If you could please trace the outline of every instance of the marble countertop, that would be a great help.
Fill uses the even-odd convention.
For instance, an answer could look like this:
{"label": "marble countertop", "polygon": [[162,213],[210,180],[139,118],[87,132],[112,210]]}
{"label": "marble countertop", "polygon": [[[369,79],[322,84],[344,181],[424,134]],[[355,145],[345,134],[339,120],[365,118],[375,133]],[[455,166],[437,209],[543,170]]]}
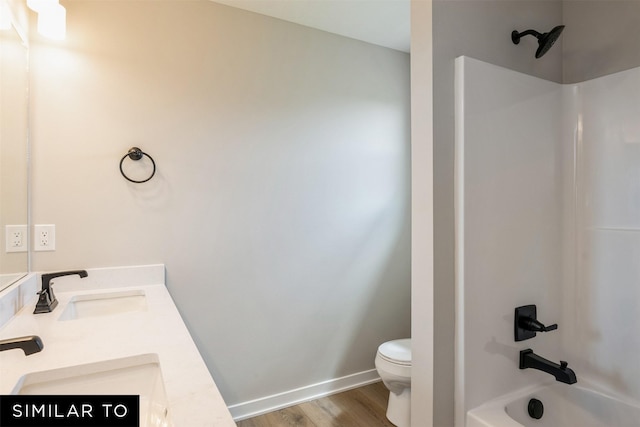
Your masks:
{"label": "marble countertop", "polygon": [[[223,427],[236,426],[164,283],[164,266],[152,266],[151,274],[141,279],[110,269],[87,270],[90,276],[86,279],[70,276],[55,280],[54,292],[60,304],[52,313],[33,315],[37,298],[30,299],[15,316],[0,329],[0,340],[29,335],[38,335],[44,343],[44,349],[40,352],[26,357],[21,350],[0,351],[0,394],[10,394],[22,376],[29,373],[150,353],[158,354],[169,405],[169,411],[174,427],[193,427],[200,426]],[[71,320],[59,320],[72,297],[100,292],[120,292],[129,290],[143,290],[146,297],[146,310],[136,311]],[[136,273],[141,273],[133,268],[128,268]]]}

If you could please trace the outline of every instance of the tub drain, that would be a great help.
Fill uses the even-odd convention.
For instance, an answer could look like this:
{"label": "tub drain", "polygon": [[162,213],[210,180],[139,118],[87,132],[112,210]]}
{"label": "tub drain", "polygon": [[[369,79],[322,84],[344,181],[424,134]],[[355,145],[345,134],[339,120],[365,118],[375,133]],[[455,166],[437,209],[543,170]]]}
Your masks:
{"label": "tub drain", "polygon": [[539,400],[534,398],[529,401],[528,406],[528,412],[529,416],[535,419],[539,419],[542,418],[544,411],[544,406],[542,402]]}

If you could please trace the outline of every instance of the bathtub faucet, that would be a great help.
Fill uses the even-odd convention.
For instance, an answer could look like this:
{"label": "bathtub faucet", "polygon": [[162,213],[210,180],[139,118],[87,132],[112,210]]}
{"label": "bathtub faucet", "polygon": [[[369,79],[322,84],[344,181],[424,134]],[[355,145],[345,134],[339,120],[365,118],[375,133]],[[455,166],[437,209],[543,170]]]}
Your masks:
{"label": "bathtub faucet", "polygon": [[530,368],[539,370],[553,375],[557,381],[569,384],[573,384],[577,382],[576,376],[573,370],[567,367],[568,363],[562,360],[559,365],[544,358],[536,354],[531,349],[528,349],[520,351],[520,358],[519,369],[525,369]]}

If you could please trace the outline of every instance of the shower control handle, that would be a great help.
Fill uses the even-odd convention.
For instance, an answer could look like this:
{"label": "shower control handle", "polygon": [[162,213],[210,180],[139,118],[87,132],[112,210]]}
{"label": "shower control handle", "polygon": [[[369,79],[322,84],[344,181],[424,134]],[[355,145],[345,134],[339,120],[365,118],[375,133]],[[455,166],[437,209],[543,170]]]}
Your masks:
{"label": "shower control handle", "polygon": [[547,326],[537,320],[537,310],[535,305],[527,305],[525,306],[517,307],[515,310],[514,323],[514,337],[515,341],[523,341],[535,337],[537,332],[549,332],[557,329],[559,325],[555,324]]}
{"label": "shower control handle", "polygon": [[528,317],[521,317],[519,321],[519,327],[526,330],[536,332],[547,332],[555,330],[558,328],[558,324],[554,324],[546,326],[540,322],[535,319]]}

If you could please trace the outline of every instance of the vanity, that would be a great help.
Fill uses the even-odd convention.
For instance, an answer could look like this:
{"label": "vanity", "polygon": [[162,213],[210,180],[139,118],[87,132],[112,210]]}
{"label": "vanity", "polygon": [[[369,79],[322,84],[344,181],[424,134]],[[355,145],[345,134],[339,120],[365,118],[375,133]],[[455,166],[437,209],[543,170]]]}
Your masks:
{"label": "vanity", "polygon": [[155,265],[113,268],[87,269],[88,277],[68,276],[55,278],[52,282],[58,302],[57,308],[48,313],[34,314],[41,276],[33,273],[0,293],[0,340],[32,335],[40,336],[43,344],[43,350],[27,356],[19,349],[0,352],[0,395],[19,394],[51,395],[66,394],[134,394],[140,396],[140,426],[227,427],[235,424],[166,287],[164,265]]}

